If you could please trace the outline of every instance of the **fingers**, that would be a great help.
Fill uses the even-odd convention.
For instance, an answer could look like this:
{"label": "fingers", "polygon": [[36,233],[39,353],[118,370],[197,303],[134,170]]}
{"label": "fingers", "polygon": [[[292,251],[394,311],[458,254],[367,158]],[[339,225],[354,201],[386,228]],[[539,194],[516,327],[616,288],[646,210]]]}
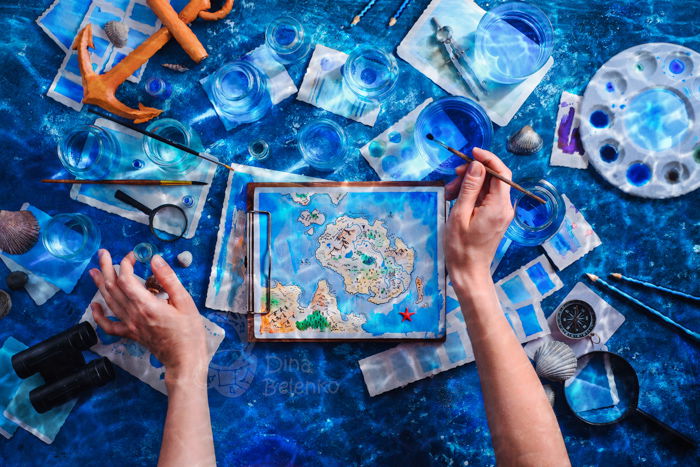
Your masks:
{"label": "fingers", "polygon": [[173,270],[163,259],[160,255],[153,255],[151,262],[151,266],[155,277],[167,293],[170,301],[176,308],[181,309],[192,304],[192,299],[190,295],[181,283]]}
{"label": "fingers", "polygon": [[463,178],[466,172],[467,164],[455,167],[456,177],[445,186],[445,195],[447,201],[451,201],[457,198],[462,184]]}
{"label": "fingers", "polygon": [[125,320],[128,315],[129,302],[114,281],[108,284],[102,272],[97,269],[91,269],[89,273],[99,290],[105,302],[112,312],[120,319]]}
{"label": "fingers", "polygon": [[[505,178],[511,180],[513,176],[509,168],[493,153],[480,148],[474,148],[472,152],[473,157],[484,165]],[[502,200],[510,201],[510,186],[494,177],[491,177],[489,192],[497,195]]]}
{"label": "fingers", "polygon": [[123,337],[128,337],[129,331],[127,326],[125,323],[118,321],[113,321],[107,318],[102,307],[99,303],[92,303],[91,306],[93,318],[94,318],[96,323],[108,334]]}
{"label": "fingers", "polygon": [[136,261],[133,252],[131,252],[126,256],[125,256],[120,264],[119,276],[117,280],[118,286],[125,295],[130,301],[141,303],[146,303],[154,299],[154,297],[136,277],[133,271],[133,267]]}
{"label": "fingers", "polygon": [[457,211],[467,219],[471,219],[473,211],[485,179],[486,172],[483,165],[476,161],[469,164],[460,188],[458,197],[453,210]]}

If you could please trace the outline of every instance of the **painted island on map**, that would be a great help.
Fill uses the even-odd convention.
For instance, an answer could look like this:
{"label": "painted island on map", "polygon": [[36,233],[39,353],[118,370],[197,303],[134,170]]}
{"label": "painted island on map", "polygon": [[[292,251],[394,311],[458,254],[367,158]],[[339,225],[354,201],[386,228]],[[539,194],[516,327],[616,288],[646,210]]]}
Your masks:
{"label": "painted island on map", "polygon": [[[252,184],[252,209],[271,213],[271,252],[267,252],[266,220],[256,221],[255,238],[252,254],[255,266],[253,337],[257,340],[292,340],[315,339],[343,340],[360,339],[441,339],[444,334],[445,276],[442,248],[442,230],[445,220],[444,188],[438,184],[386,185],[381,183],[350,185],[312,183],[299,186],[266,186],[272,184]],[[269,254],[273,262],[270,281],[270,310],[266,312],[268,295],[266,269]]]}

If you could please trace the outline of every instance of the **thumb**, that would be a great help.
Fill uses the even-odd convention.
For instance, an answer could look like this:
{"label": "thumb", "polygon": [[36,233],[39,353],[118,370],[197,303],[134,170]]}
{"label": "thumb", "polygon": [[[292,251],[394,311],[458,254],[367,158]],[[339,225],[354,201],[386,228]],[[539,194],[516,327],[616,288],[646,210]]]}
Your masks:
{"label": "thumb", "polygon": [[472,213],[477,199],[484,183],[486,171],[483,165],[479,161],[474,161],[469,164],[461,186],[458,198],[456,203],[455,208],[461,211],[467,218],[471,218]]}

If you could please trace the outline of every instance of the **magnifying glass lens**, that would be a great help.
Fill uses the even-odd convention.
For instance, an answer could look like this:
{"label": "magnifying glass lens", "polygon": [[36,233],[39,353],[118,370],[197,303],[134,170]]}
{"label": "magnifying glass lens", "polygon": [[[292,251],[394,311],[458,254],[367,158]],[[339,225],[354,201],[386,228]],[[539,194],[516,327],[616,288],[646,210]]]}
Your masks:
{"label": "magnifying glass lens", "polygon": [[638,395],[638,382],[633,368],[622,358],[614,354],[602,352],[595,352],[579,358],[577,372],[571,379],[566,381],[564,391],[568,404],[578,417],[591,424],[607,424],[617,422],[626,416],[630,411],[635,409]]}
{"label": "magnifying glass lens", "polygon": [[164,205],[159,207],[154,211],[151,222],[154,234],[160,239],[164,241],[173,241],[181,238],[184,234],[187,227],[187,218],[185,212],[180,208],[174,205]]}

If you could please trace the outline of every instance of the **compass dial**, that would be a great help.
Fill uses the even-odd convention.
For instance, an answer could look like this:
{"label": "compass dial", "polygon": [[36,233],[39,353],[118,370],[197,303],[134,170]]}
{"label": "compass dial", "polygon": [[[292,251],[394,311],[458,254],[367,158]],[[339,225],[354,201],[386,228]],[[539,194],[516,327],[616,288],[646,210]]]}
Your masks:
{"label": "compass dial", "polygon": [[557,326],[563,335],[569,338],[576,339],[585,338],[591,334],[596,323],[596,315],[590,304],[580,300],[574,300],[565,303],[558,309],[556,317]]}

